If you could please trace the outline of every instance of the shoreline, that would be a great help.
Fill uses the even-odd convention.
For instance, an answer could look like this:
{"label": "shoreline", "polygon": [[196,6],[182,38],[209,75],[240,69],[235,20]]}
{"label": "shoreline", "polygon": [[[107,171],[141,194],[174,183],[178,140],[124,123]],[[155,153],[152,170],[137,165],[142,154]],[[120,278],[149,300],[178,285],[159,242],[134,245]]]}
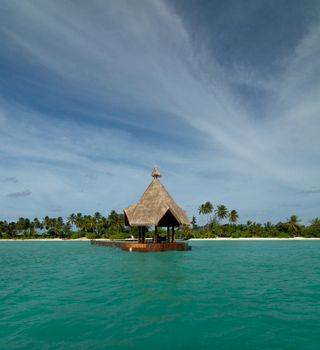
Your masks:
{"label": "shoreline", "polygon": [[[0,241],[11,242],[15,241],[20,242],[26,241],[29,242],[70,242],[80,241],[85,242],[91,241],[92,240],[85,237],[80,237],[82,238],[72,239],[54,238],[48,238],[30,239],[16,239],[18,238],[10,239],[0,239]],[[109,240],[107,239],[102,239],[105,240]],[[98,238],[97,240],[99,240]]]}
{"label": "shoreline", "polygon": [[[320,238],[315,238],[297,237],[287,238],[265,237],[243,237],[239,238],[223,237],[217,238],[192,238],[186,241],[287,241],[285,240],[291,241],[314,240],[320,240]],[[16,239],[18,238],[10,239],[0,239],[0,242],[90,242],[91,239],[84,237],[75,239],[51,238],[27,239]],[[111,239],[103,238],[98,238],[94,240],[100,241],[98,240],[105,241],[112,241]],[[113,240],[116,241],[118,240]]]}
{"label": "shoreline", "polygon": [[239,241],[260,241],[279,240],[294,240],[298,241],[303,240],[320,240],[320,238],[316,238],[298,237],[287,238],[269,237],[242,237],[238,238],[224,237],[220,237],[218,238],[192,238],[188,240],[191,241]]}

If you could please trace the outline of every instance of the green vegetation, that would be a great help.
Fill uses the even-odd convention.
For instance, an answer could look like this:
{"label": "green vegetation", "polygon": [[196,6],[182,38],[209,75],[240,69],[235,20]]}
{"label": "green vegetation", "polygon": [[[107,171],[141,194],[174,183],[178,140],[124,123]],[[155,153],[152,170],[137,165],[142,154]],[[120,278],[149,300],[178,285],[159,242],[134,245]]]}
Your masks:
{"label": "green vegetation", "polygon": [[41,220],[37,218],[30,220],[26,218],[19,218],[17,222],[0,221],[0,238],[18,238],[22,239],[37,238],[56,238],[75,239],[85,237],[89,239],[100,238],[111,238],[118,239],[131,237],[132,233],[131,234],[132,229],[125,230],[123,214],[119,214],[115,211],[113,209],[106,218],[97,211],[93,216],[79,213],[75,214],[73,213],[65,220],[61,217],[55,218],[51,218],[47,216]]}
{"label": "green vegetation", "polygon": [[[236,224],[239,217],[238,211],[234,210],[229,211],[225,205],[217,205],[214,211],[214,206],[211,202],[207,202],[199,206],[199,214],[207,217],[207,224],[199,227],[196,223],[195,217],[192,218],[192,229],[188,227],[180,227],[176,235],[177,238],[215,238],[219,237],[242,238],[254,238],[258,237],[265,238],[291,238],[295,237],[320,238],[320,218],[315,218],[306,226],[301,224],[297,215],[293,215],[284,222],[279,222],[275,225],[270,222],[262,224],[249,221],[245,224]],[[213,213],[215,215],[208,220],[208,216]],[[224,222],[228,219],[228,223]]]}
{"label": "green vegetation", "polygon": [[[120,239],[130,238],[131,236],[137,237],[138,233],[138,228],[126,228],[124,224],[124,216],[113,210],[105,218],[101,213],[97,212],[93,215],[84,215],[80,213],[73,213],[65,220],[61,217],[55,218],[51,218],[47,216],[41,220],[38,217],[31,220],[27,218],[20,218],[15,222],[0,221],[0,238],[15,239],[42,238],[56,238],[75,239],[85,237],[89,239],[99,238]],[[195,216],[192,217],[190,226],[182,226],[176,230],[175,238],[179,239],[227,237],[234,238],[250,237],[283,238],[297,237],[320,238],[320,218],[314,218],[309,225],[302,225],[297,215],[293,215],[284,222],[280,222],[276,224],[269,222],[262,224],[249,221],[245,224],[237,224],[239,217],[238,212],[234,209],[229,211],[225,205],[218,205],[215,207],[211,202],[207,202],[199,206],[199,214],[206,217],[206,224],[201,226],[197,225]],[[159,228],[158,231],[159,236],[165,239],[167,231]],[[148,231],[146,237],[153,237],[153,232]]]}

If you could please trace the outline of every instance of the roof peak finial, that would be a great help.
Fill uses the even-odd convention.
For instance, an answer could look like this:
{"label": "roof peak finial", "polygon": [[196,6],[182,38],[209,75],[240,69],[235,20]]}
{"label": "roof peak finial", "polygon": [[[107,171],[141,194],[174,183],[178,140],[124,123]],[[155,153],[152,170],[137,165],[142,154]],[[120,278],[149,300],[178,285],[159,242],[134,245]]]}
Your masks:
{"label": "roof peak finial", "polygon": [[152,176],[153,178],[157,178],[161,177],[161,175],[160,171],[158,167],[154,167],[153,171],[152,172]]}

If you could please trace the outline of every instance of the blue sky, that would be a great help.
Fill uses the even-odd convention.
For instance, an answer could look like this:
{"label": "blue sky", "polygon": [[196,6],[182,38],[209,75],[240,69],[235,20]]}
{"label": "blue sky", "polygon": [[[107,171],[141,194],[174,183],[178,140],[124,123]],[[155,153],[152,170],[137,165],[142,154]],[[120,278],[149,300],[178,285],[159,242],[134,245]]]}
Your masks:
{"label": "blue sky", "polygon": [[284,220],[295,213],[306,223],[320,214],[320,58],[320,1],[201,1],[189,0],[57,1],[33,0],[25,1],[5,0],[0,2],[0,218],[10,220],[20,217],[66,216],[73,211],[92,214],[96,211],[106,214],[112,209],[120,210],[138,199],[149,183],[152,166],[159,166],[163,175],[162,181],[179,204],[192,216],[200,204],[209,200],[215,205],[224,204],[230,209],[238,209],[242,223],[248,220],[263,222]]}

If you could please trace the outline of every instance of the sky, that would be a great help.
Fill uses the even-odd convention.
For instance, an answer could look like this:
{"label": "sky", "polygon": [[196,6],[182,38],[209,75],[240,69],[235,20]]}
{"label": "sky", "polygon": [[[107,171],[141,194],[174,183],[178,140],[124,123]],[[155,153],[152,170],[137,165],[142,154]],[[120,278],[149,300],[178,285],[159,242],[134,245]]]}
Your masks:
{"label": "sky", "polygon": [[71,213],[93,214],[98,211],[105,215],[112,209],[119,211],[138,200],[150,182],[152,168],[158,165],[162,174],[162,181],[177,203],[186,210],[188,216],[198,215],[198,206],[207,201],[239,211],[239,221],[282,222],[295,213],[306,224],[320,213],[320,2],[316,0],[245,0],[208,1],[202,0],[95,0],[91,1],[57,0],[0,0],[0,220],[15,220],[21,217],[67,216]]}

